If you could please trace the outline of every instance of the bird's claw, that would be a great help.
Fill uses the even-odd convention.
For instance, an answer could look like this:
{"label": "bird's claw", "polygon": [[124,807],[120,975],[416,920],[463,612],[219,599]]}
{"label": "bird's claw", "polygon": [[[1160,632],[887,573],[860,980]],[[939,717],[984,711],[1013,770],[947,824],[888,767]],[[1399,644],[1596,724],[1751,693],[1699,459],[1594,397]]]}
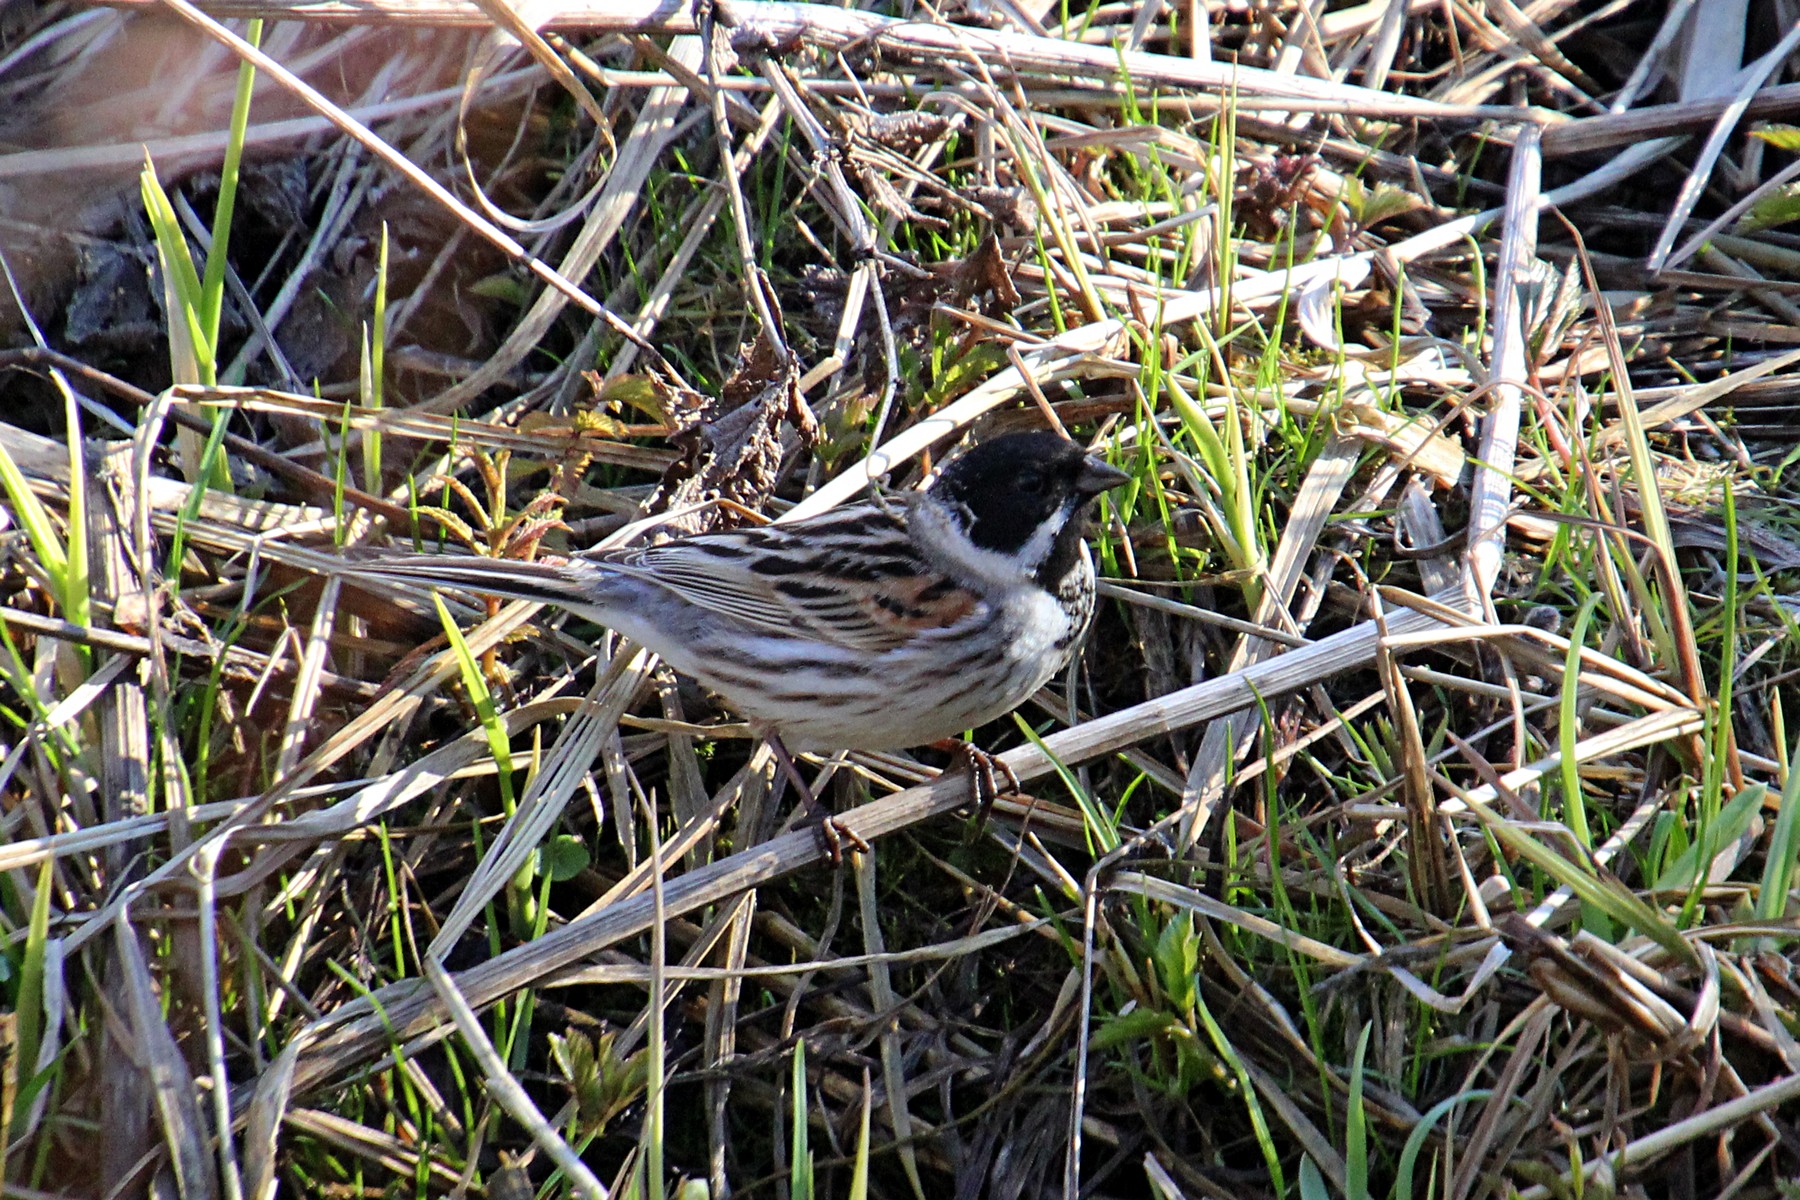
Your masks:
{"label": "bird's claw", "polygon": [[1004,759],[986,752],[968,741],[952,738],[935,743],[933,747],[962,759],[970,775],[970,797],[976,808],[978,827],[984,826],[997,799],[1002,796],[1018,794],[1021,788],[1017,775]]}
{"label": "bird's claw", "polygon": [[857,832],[832,815],[825,815],[816,827],[827,856],[834,865],[841,865],[843,848],[846,843],[854,850],[866,854],[872,851],[872,845]]}

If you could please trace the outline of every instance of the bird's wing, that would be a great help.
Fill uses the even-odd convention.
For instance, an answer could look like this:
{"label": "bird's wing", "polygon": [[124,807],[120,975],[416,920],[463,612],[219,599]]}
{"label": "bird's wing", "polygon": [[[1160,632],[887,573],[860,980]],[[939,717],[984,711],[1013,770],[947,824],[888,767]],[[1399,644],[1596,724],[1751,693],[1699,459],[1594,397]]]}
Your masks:
{"label": "bird's wing", "polygon": [[663,588],[690,603],[751,626],[789,635],[800,634],[862,652],[889,651],[929,631],[951,627],[978,614],[984,600],[925,561],[906,535],[903,513],[860,506],[785,526],[770,526],[694,537],[608,555],[602,561],[612,569]]}

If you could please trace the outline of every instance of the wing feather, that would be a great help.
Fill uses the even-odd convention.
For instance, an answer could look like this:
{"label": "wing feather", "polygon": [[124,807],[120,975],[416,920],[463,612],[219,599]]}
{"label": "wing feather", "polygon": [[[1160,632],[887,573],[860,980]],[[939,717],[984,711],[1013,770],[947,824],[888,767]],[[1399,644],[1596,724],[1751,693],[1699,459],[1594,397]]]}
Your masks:
{"label": "wing feather", "polygon": [[613,570],[666,589],[683,600],[749,626],[791,636],[806,636],[863,653],[896,649],[933,630],[948,629],[985,611],[984,601],[925,560],[907,536],[902,513],[862,506],[791,524],[706,535],[610,554],[602,560]]}

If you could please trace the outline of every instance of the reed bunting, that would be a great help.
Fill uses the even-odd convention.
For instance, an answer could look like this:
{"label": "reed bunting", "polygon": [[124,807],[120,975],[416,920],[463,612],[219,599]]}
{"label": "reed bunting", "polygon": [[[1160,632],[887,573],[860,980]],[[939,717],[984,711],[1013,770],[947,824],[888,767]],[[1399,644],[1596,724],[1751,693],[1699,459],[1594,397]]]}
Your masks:
{"label": "reed bunting", "polygon": [[922,491],[837,509],[806,520],[686,537],[651,546],[539,562],[429,554],[359,560],[346,569],[351,575],[550,603],[615,630],[712,690],[764,737],[810,806],[815,805],[786,750],[885,750],[944,743],[1017,707],[1064,666],[1088,627],[1095,608],[1095,571],[1083,535],[1090,501],[1131,478],[1054,433],[1040,432],[994,437],[958,456]]}

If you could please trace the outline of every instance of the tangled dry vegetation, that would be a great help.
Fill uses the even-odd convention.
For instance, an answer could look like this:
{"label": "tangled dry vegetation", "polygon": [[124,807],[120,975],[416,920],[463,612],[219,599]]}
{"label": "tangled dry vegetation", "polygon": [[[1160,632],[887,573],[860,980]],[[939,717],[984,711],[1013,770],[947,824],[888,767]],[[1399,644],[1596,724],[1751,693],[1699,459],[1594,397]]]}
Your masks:
{"label": "tangled dry vegetation", "polygon": [[[1796,667],[1793,516],[1800,245],[1794,0],[1099,4],[982,3],[891,12],[759,3],[471,5],[451,0],[169,0],[108,10],[22,2],[0,9],[0,240],[13,290],[0,312],[0,516],[0,903],[7,1195],[525,1195],[1409,1197],[1789,1196],[1800,1161],[1795,881],[1800,805],[1784,714]],[[1025,781],[984,826],[953,817],[965,789],[905,755],[815,762],[849,825],[877,846],[835,869],[768,804],[768,757],[704,697],[594,628],[522,605],[452,606],[454,639],[427,595],[359,587],[331,571],[341,546],[424,541],[512,555],[823,509],[869,485],[909,486],[963,434],[1058,423],[1134,473],[1096,524],[1106,600],[1080,670],[980,737]]]}

